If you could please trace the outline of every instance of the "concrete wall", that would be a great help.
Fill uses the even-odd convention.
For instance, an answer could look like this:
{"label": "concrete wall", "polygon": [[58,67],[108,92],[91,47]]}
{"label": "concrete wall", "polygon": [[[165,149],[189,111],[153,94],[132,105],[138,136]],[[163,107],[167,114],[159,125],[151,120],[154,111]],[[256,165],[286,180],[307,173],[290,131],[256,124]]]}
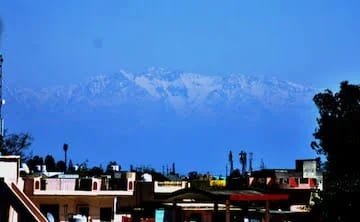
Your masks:
{"label": "concrete wall", "polygon": [[187,182],[185,181],[165,181],[161,182],[155,181],[154,184],[154,192],[157,193],[171,193],[176,191],[182,189],[186,188],[187,184]]}
{"label": "concrete wall", "polygon": [[89,211],[89,216],[91,217],[91,221],[94,222],[100,221],[100,208],[111,208],[114,213],[114,197],[78,197],[80,196],[74,197],[67,197],[55,196],[47,198],[43,198],[35,196],[31,198],[36,205],[40,208],[41,205],[58,205],[59,213],[59,220],[62,222],[68,221],[69,215],[75,215],[79,213],[79,207],[88,207]]}
{"label": "concrete wall", "polygon": [[77,179],[65,179],[51,178],[47,178],[46,181],[46,190],[67,190],[71,191],[75,190],[76,180]]}
{"label": "concrete wall", "polygon": [[7,182],[9,183],[14,182],[16,185],[18,180],[19,174],[20,156],[0,156],[0,177],[3,177],[6,183]]}

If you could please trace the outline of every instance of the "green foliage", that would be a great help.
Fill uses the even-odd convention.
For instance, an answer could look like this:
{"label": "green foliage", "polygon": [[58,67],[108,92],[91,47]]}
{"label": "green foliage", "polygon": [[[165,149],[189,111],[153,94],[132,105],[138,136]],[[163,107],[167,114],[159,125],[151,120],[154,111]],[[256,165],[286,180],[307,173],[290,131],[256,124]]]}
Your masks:
{"label": "green foliage", "polygon": [[31,158],[27,160],[27,164],[29,168],[31,171],[35,171],[36,165],[41,165],[39,166],[43,165],[44,162],[42,157],[41,157],[37,155],[35,156],[34,156]]}
{"label": "green foliage", "polygon": [[[106,167],[106,171],[104,171],[108,174],[111,174],[113,171],[112,166],[114,165],[118,165],[116,161],[109,161],[109,162]],[[119,167],[119,171],[121,169],[120,165]]]}
{"label": "green foliage", "polygon": [[101,165],[99,166],[95,166],[90,169],[89,168],[88,175],[88,176],[93,177],[99,177],[104,174],[104,171]]}
{"label": "green foliage", "polygon": [[80,164],[77,174],[78,173],[80,177],[100,177],[104,172],[103,168],[100,164],[100,166],[95,166],[91,168],[88,167],[88,160],[87,160]]}
{"label": "green foliage", "polygon": [[74,173],[75,173],[75,168],[71,159],[70,158],[68,165],[68,167],[67,172],[71,174]]}
{"label": "green foliage", "polygon": [[65,161],[61,160],[59,160],[58,162],[57,160],[56,166],[54,170],[60,172],[65,172],[66,168],[66,164]]}
{"label": "green foliage", "polygon": [[84,177],[88,176],[88,170],[89,172],[88,164],[88,160],[86,159],[85,161],[80,164],[79,165],[78,172],[76,173],[78,173],[80,177]]}
{"label": "green foliage", "polygon": [[55,160],[52,155],[47,155],[45,158],[45,163],[47,171],[54,171],[58,170],[56,168]]}
{"label": "green foliage", "polygon": [[188,179],[191,180],[199,180],[202,176],[199,172],[195,171],[192,171],[188,173]]}
{"label": "green foliage", "polygon": [[358,165],[358,158],[357,154],[360,147],[360,85],[353,85],[345,81],[340,83],[340,92],[334,93],[330,90],[326,90],[322,93],[316,94],[313,99],[319,111],[319,116],[317,119],[318,127],[313,134],[315,139],[310,145],[317,153],[326,157],[327,161],[325,165],[324,186],[324,190],[321,195],[323,200],[321,204],[328,221],[350,221],[351,216],[355,211],[356,202],[354,198],[360,191],[360,168]]}

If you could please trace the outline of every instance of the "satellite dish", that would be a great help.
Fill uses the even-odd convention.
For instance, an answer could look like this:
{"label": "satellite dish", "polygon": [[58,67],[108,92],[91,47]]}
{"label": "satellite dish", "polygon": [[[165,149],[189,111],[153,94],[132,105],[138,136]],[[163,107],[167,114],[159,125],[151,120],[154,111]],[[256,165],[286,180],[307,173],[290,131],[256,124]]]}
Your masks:
{"label": "satellite dish", "polygon": [[55,222],[54,216],[51,214],[53,213],[47,212],[47,218],[49,222]]}
{"label": "satellite dish", "polygon": [[19,170],[26,173],[27,174],[31,173],[30,172],[30,170],[27,164],[26,163],[22,163],[22,166]]}

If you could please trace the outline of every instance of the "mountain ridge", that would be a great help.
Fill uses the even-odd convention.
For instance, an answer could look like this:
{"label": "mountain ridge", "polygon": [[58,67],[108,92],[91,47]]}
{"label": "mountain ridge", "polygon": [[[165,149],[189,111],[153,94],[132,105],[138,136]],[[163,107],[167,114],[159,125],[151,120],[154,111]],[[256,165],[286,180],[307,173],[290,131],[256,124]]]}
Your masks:
{"label": "mountain ridge", "polygon": [[231,106],[234,102],[253,100],[260,101],[265,107],[272,108],[275,106],[289,105],[308,104],[317,89],[292,82],[280,80],[274,77],[269,78],[261,77],[248,76],[240,74],[233,74],[226,76],[214,76],[185,72],[175,72],[162,68],[151,68],[147,71],[139,74],[135,74],[122,70],[118,73],[110,75],[101,75],[93,76],[77,84],[73,84],[60,86],[46,87],[36,89],[21,87],[5,87],[4,95],[24,105],[30,104],[34,101],[43,104],[48,103],[55,99],[62,100],[62,104],[83,103],[90,105],[112,105],[112,103],[127,103],[129,99],[141,101],[157,101],[161,100],[176,109],[181,109],[198,107],[208,103],[223,102]]}

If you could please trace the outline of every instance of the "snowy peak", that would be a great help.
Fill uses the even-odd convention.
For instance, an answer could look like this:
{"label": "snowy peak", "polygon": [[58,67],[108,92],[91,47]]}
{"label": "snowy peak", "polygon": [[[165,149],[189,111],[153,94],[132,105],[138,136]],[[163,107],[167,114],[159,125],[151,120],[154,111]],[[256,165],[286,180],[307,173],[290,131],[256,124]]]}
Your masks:
{"label": "snowy peak", "polygon": [[252,104],[258,104],[268,109],[285,105],[290,106],[292,105],[299,106],[310,104],[312,97],[315,93],[315,89],[296,83],[276,79],[238,74],[233,74],[226,76],[215,76],[184,72],[172,71],[162,68],[150,68],[146,72],[135,74],[122,70],[119,73],[111,75],[100,75],[92,77],[81,83],[66,86],[36,89],[17,88],[7,89],[5,93],[15,101],[26,104],[46,104],[54,107],[64,105],[74,105],[78,104],[94,106],[107,106],[109,107],[124,104],[147,102],[159,102],[178,111],[187,111],[207,109],[222,109],[231,108]]}

